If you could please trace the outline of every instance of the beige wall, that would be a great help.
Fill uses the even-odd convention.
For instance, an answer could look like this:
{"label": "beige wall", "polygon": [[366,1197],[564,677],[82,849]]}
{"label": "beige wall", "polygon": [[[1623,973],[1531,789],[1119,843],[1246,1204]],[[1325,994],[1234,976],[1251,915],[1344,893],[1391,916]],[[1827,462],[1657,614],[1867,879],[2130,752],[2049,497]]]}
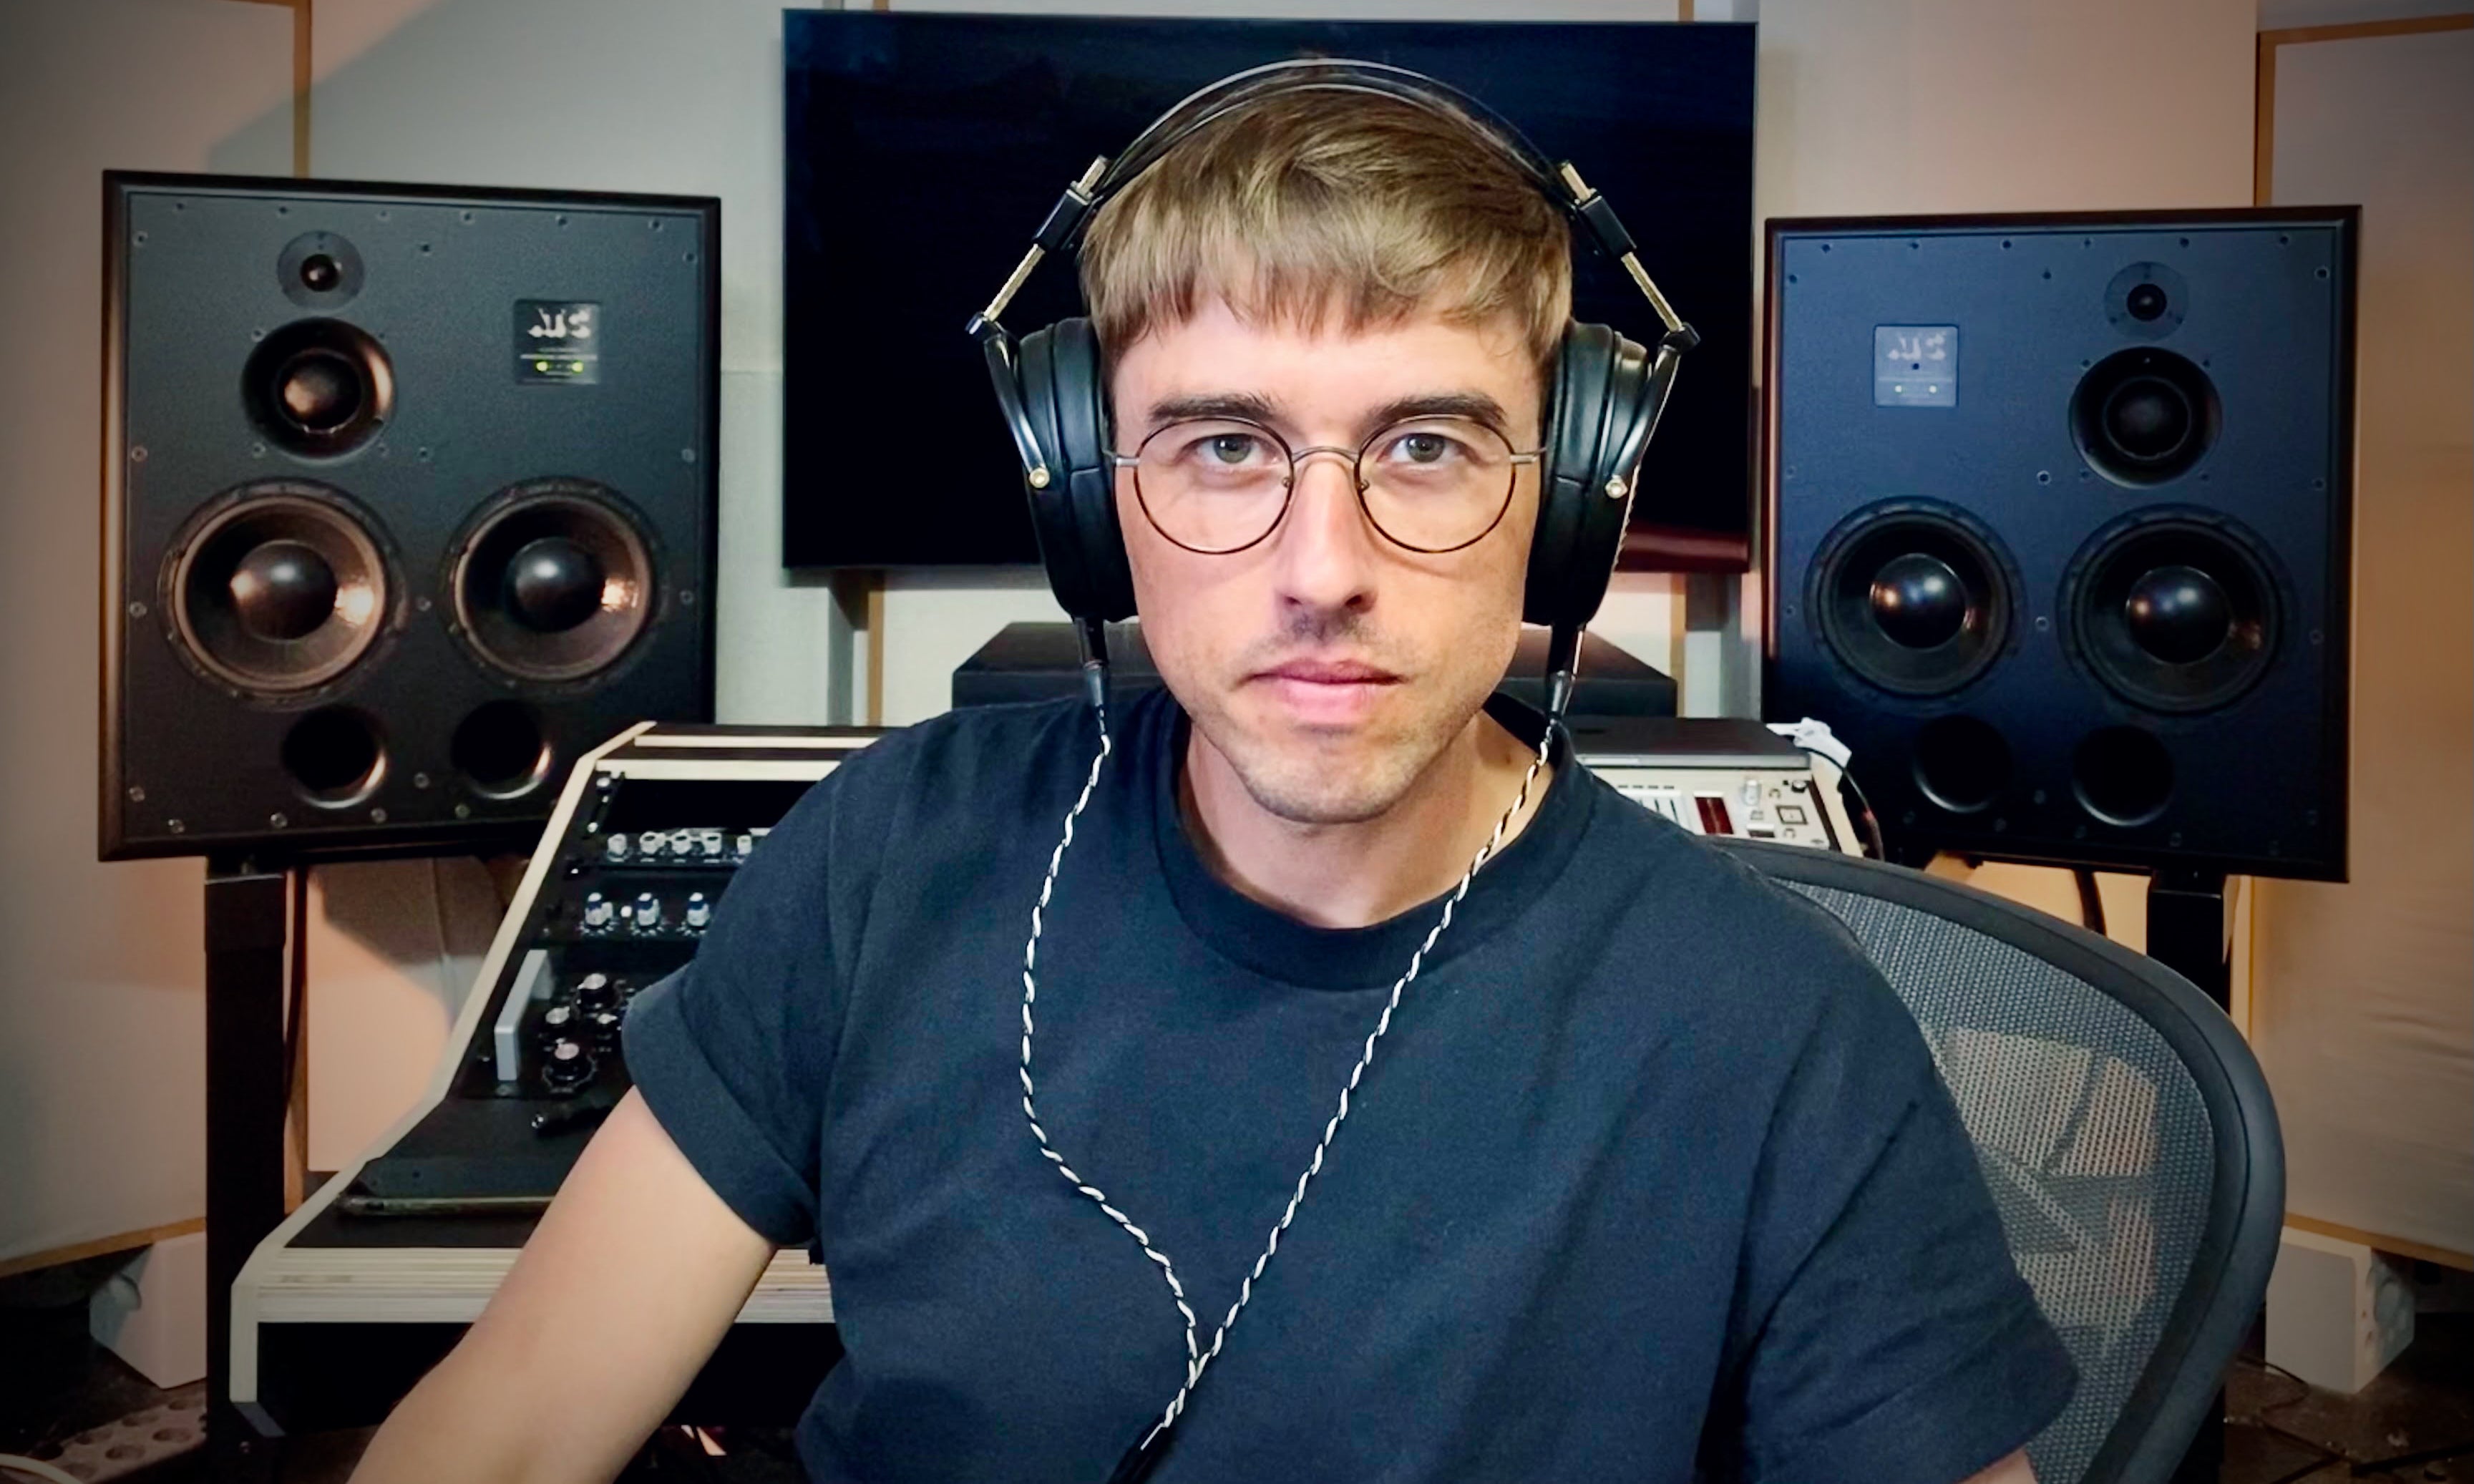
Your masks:
{"label": "beige wall", "polygon": [[2253,1038],[2280,1106],[2289,1157],[2289,1208],[2298,1215],[2387,1238],[2474,1255],[2474,30],[2279,45],[2273,97],[2273,199],[2281,203],[2361,203],[2364,215],[2360,286],[2351,883],[2263,883],[2256,947]]}
{"label": "beige wall", "polygon": [[290,95],[291,16],[281,10],[217,0],[7,0],[0,12],[0,833],[9,860],[0,904],[0,1260],[198,1217],[203,1206],[203,872],[196,862],[96,864],[101,237],[101,171],[108,167],[281,173],[290,169],[288,133],[267,146],[234,137]]}
{"label": "beige wall", "polygon": [[[783,419],[779,338],[780,0],[317,0],[313,169],[327,176],[714,193],[725,201],[720,710],[729,720],[820,721],[833,716],[832,649],[845,637],[826,590],[787,578],[778,568],[778,453]],[[2253,0],[1767,0],[1761,21],[1758,207],[1762,214],[2222,205],[2247,199]],[[385,877],[323,877],[327,928],[313,940],[312,1126],[317,1164],[381,1129],[439,1054],[450,1007],[435,960],[458,952],[460,888],[442,892],[410,865]],[[188,1041],[163,1039],[164,1016],[134,1010],[115,1021],[95,1004],[41,1026],[46,1042],[76,1040],[105,1065],[139,1060],[148,1075],[97,1083],[94,1070],[51,1072],[25,1102],[0,1083],[0,1161],[22,1157],[19,1105],[48,1122],[63,1171],[125,1152],[58,1133],[61,1122],[117,1122],[156,1163],[129,1176],[175,1218],[195,1214],[197,1107],[195,866],[167,866],[155,900],[127,901],[62,888],[42,900],[96,962],[131,953],[129,924],[192,914],[160,937],[169,958],[140,978],[171,997]],[[269,171],[288,160],[287,17],[280,11],[211,0],[39,0],[36,12],[227,14],[266,33],[261,68],[170,69],[197,48],[163,48],[164,94],[196,88],[210,114],[170,135],[201,162],[249,158]],[[1007,620],[1055,613],[1035,575],[948,572],[898,575],[885,596],[886,716],[901,721],[942,709],[950,669]],[[1155,12],[1672,17],[1674,0],[1204,0],[1047,3],[998,8]],[[1744,655],[1756,635],[1685,637],[1683,595],[1666,578],[1623,576],[1596,628],[1619,644],[1669,668],[1691,650],[1687,679]],[[75,495],[24,524],[12,492],[9,529],[92,550],[92,377],[71,375],[34,437]],[[115,68],[97,49],[116,23],[97,19],[90,46],[42,61],[60,106],[43,116],[89,140],[106,139],[126,94],[93,85]],[[52,743],[57,767],[90,769],[91,639],[48,689],[75,698]],[[26,1234],[100,1230],[123,1209],[64,1178],[43,1188]],[[64,563],[49,580],[73,635],[91,634],[91,558]],[[59,342],[92,365],[91,297],[47,296]],[[86,848],[86,793],[52,802],[71,865]],[[88,239],[52,225],[24,232],[36,251],[91,265]],[[526,82],[580,59],[595,86],[544,91]],[[1753,0],[1697,0],[1701,19],[1752,18]],[[0,1201],[0,1257],[16,1233]],[[0,1015],[20,991],[0,976]],[[90,221],[90,195],[63,219]]]}

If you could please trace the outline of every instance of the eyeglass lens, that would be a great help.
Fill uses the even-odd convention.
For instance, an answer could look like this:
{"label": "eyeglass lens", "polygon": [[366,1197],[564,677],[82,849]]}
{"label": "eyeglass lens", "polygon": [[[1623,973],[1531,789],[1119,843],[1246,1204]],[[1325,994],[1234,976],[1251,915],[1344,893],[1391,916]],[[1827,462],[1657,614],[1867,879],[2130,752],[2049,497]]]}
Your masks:
{"label": "eyeglass lens", "polygon": [[[1136,495],[1148,518],[1169,541],[1201,553],[1232,552],[1269,536],[1283,516],[1300,469],[1284,440],[1261,426],[1231,419],[1196,419],[1168,424],[1144,440],[1133,462]],[[1429,417],[1395,423],[1368,440],[1354,455],[1353,481],[1368,518],[1386,538],[1412,549],[1437,553],[1468,545],[1491,530],[1508,505],[1516,472],[1514,450],[1499,433],[1484,424],[1462,418]],[[1345,450],[1311,449],[1305,454],[1348,457]]]}

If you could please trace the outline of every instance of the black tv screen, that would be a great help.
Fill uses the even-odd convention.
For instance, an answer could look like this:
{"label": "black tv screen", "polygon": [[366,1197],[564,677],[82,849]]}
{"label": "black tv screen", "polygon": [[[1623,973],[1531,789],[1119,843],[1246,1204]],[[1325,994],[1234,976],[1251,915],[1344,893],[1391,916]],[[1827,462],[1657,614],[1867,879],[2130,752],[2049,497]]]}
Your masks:
{"label": "black tv screen", "polygon": [[[1246,20],[790,11],[786,18],[785,564],[795,569],[1036,563],[1017,461],[965,324],[1011,271],[1064,185],[1194,89],[1248,66],[1298,56],[1353,57],[1412,68],[1468,91],[1510,119],[1550,158],[1568,159],[1620,212],[1652,277],[1700,334],[1646,460],[1626,566],[1741,565],[1750,526],[1754,36],[1751,25]],[[1575,315],[1653,342],[1661,327],[1621,269],[1586,245],[1576,258]],[[1070,260],[1045,262],[1003,317],[1017,336],[1082,309]]]}

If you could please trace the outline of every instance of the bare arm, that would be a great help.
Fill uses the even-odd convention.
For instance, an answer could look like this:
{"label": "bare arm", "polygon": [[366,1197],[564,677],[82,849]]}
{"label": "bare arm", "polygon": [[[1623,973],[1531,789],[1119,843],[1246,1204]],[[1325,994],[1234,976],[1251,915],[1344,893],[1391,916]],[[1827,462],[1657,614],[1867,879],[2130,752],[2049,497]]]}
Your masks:
{"label": "bare arm", "polygon": [[352,1477],[355,1484],[426,1484],[441,1479],[536,1484],[610,1480],[661,1421],[723,1336],[776,1249],[725,1205],[689,1163],[635,1091],[630,1091],[597,1131],[488,1307],[454,1350],[413,1390],[377,1433]]}
{"label": "bare arm", "polygon": [[2025,1451],[2015,1452],[1992,1467],[1968,1480],[1963,1484],[2037,1484]]}

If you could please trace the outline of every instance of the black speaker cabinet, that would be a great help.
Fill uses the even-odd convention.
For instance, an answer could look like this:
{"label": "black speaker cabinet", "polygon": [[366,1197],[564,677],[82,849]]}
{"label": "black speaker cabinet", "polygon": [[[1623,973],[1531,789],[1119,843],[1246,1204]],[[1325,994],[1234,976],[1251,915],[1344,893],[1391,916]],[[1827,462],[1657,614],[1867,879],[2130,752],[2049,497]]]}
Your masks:
{"label": "black speaker cabinet", "polygon": [[479,847],[537,829],[576,755],[641,718],[709,720],[712,708],[719,203],[711,200],[116,173],[106,176],[102,856]]}
{"label": "black speaker cabinet", "polygon": [[2356,210],[2352,207],[2063,215],[1769,222],[1764,473],[1770,521],[1764,708],[1770,718],[1820,718],[1854,748],[1854,772],[1902,859],[1942,851],[2006,859],[2342,880],[2345,872]]}

